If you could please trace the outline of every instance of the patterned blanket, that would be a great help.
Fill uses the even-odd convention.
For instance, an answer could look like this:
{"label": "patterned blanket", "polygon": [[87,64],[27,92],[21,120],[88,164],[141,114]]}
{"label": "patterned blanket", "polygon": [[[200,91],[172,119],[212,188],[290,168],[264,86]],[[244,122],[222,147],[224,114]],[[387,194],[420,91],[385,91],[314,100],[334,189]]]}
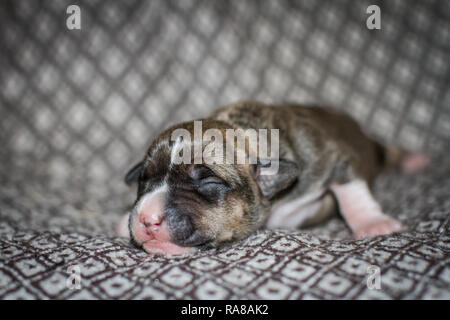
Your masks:
{"label": "patterned blanket", "polygon": [[415,176],[404,176],[394,172],[385,174],[377,180],[374,191],[386,212],[402,221],[408,230],[400,234],[355,241],[341,218],[335,217],[324,224],[310,229],[293,232],[282,230],[271,231],[265,230],[229,247],[197,253],[193,255],[168,258],[149,255],[133,246],[125,239],[116,237],[113,230],[115,223],[125,211],[124,203],[133,197],[131,190],[122,190],[122,197],[94,194],[90,200],[78,198],[76,189],[47,186],[3,172],[1,176],[4,182],[0,187],[0,299],[329,299],[450,299],[450,236],[449,160],[441,158],[427,171]]}

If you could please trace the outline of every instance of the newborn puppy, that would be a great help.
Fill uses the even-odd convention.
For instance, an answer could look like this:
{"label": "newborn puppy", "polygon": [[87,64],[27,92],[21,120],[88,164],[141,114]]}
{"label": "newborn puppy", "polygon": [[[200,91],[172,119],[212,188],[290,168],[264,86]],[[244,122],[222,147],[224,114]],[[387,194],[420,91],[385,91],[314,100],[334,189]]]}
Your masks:
{"label": "newborn puppy", "polygon": [[[163,132],[153,141],[143,160],[130,170],[125,179],[127,183],[138,182],[137,198],[132,212],[124,217],[117,227],[118,235],[130,237],[132,242],[149,253],[172,255],[189,253],[198,249],[215,247],[243,239],[261,228],[297,228],[319,223],[338,210],[357,238],[369,237],[401,231],[402,227],[398,221],[385,215],[371,193],[369,186],[377,175],[386,168],[400,163],[407,172],[417,171],[427,164],[428,158],[420,153],[410,154],[394,148],[386,148],[366,136],[355,121],[346,115],[339,112],[318,107],[307,107],[295,105],[271,105],[250,101],[246,101],[217,109],[210,117],[201,120],[200,134],[197,122],[192,121],[176,125]],[[256,148],[251,145],[246,129],[278,129],[278,135],[271,136],[264,158],[258,152],[263,149],[262,140],[258,140]],[[225,158],[229,155],[227,147],[232,147],[232,156],[243,155],[244,161],[227,162]],[[239,145],[238,140],[243,137],[246,143]],[[233,128],[234,136],[226,135]],[[217,147],[214,152],[209,152],[212,146]],[[217,139],[221,134],[224,140]]]}

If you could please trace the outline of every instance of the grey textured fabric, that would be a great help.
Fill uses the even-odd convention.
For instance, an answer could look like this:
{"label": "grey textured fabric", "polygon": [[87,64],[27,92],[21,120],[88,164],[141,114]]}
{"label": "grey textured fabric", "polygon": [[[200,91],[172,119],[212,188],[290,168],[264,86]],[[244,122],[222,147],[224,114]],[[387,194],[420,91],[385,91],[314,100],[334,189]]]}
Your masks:
{"label": "grey textured fabric", "polygon": [[[13,0],[0,3],[0,228],[0,298],[275,298],[449,298],[449,220],[450,64],[450,2],[444,0],[424,1],[311,1],[165,1],[78,1],[82,18],[82,30],[68,30],[65,25],[66,9],[71,1],[42,1]],[[348,228],[337,218],[324,225],[298,232],[264,231],[228,248],[170,259],[149,256],[113,234],[113,225],[132,203],[136,195],[121,182],[127,169],[142,156],[152,137],[170,124],[204,116],[218,106],[248,98],[271,102],[289,101],[319,103],[346,110],[378,138],[411,149],[422,149],[434,155],[435,161],[428,171],[417,176],[405,177],[391,172],[377,180],[376,195],[387,213],[398,217],[408,228],[404,234],[360,241],[351,240]],[[369,4],[379,4],[382,14],[381,30],[366,29],[367,8]],[[369,290],[366,285],[370,264],[381,268],[382,290]],[[67,289],[72,270],[80,271],[82,289]]]}

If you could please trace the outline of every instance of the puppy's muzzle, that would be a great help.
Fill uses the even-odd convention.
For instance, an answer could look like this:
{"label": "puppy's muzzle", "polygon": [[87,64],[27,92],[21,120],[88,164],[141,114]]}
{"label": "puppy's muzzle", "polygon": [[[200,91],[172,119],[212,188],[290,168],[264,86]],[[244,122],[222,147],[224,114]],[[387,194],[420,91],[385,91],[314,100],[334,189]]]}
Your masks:
{"label": "puppy's muzzle", "polygon": [[173,242],[168,222],[165,218],[164,209],[165,205],[166,193],[164,190],[158,190],[146,195],[140,200],[130,218],[130,229],[131,237],[138,246],[141,246],[149,253],[168,255],[174,255],[192,252],[195,248],[181,246]]}

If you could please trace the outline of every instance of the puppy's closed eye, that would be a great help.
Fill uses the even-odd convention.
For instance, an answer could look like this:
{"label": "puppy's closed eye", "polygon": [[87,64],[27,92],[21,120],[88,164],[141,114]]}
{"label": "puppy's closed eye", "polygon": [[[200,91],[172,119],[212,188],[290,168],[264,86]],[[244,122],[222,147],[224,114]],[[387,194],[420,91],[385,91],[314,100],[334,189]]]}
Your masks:
{"label": "puppy's closed eye", "polygon": [[205,185],[218,186],[226,186],[228,185],[225,181],[220,178],[216,176],[211,176],[204,178],[199,181],[199,184],[205,186]]}
{"label": "puppy's closed eye", "polygon": [[214,172],[209,168],[207,166],[201,165],[194,165],[189,172],[190,177],[195,181],[200,181],[206,178],[210,177],[214,177],[216,176]]}
{"label": "puppy's closed eye", "polygon": [[228,183],[224,180],[216,175],[212,170],[207,167],[203,166],[196,166],[191,172],[191,177],[196,187],[196,189],[205,200],[212,203],[224,198],[226,192],[229,188]]}

